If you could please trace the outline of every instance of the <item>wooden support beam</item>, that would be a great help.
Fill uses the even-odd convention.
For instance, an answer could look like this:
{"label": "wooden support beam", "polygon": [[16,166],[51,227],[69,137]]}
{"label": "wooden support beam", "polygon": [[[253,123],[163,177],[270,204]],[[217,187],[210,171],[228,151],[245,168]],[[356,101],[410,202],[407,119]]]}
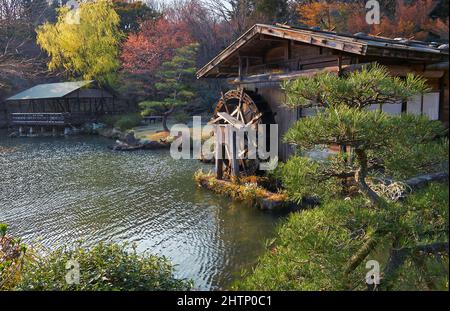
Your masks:
{"label": "wooden support beam", "polygon": [[264,41],[280,42],[284,42],[287,40],[282,38],[281,38],[267,35],[263,34],[259,36],[259,40]]}
{"label": "wooden support beam", "polygon": [[224,112],[218,112],[217,114],[219,118],[223,119],[223,120],[231,125],[236,128],[239,129],[243,128],[246,125],[243,123],[229,114]]}
{"label": "wooden support beam", "polygon": [[[395,65],[385,66],[392,75],[397,76],[403,77],[411,73],[419,75],[425,78],[435,78],[439,79],[439,78],[443,77],[445,72],[442,70],[430,70],[426,69],[424,70],[423,66],[417,66]],[[360,63],[362,64],[343,65],[343,71],[348,72],[360,70],[364,66],[370,66],[372,63]]]}
{"label": "wooden support beam", "polygon": [[279,29],[260,26],[260,33],[271,36],[279,37],[292,40],[315,45],[328,48],[340,50],[356,54],[364,54],[367,47],[367,45],[363,43],[355,41],[343,39],[336,39],[332,40],[327,36],[309,31],[296,29]]}
{"label": "wooden support beam", "polygon": [[231,169],[231,176],[238,177],[239,177],[239,168],[237,152],[237,137],[236,132],[232,126],[227,126],[228,132],[228,136],[230,148],[230,160],[229,158]]}
{"label": "wooden support beam", "polygon": [[296,79],[300,77],[311,77],[323,72],[338,73],[340,68],[337,66],[332,66],[318,69],[311,69],[289,72],[291,73],[279,74],[265,74],[257,75],[246,77],[240,81],[236,79],[229,81],[230,84],[251,84],[255,83],[280,82],[286,80],[291,80]]}
{"label": "wooden support beam", "polygon": [[426,69],[429,70],[440,70],[449,71],[449,61],[446,61],[437,63],[433,64],[430,64],[426,66]]}
{"label": "wooden support beam", "polygon": [[215,170],[216,178],[219,179],[223,179],[223,156],[224,152],[223,152],[222,131],[220,127],[221,126],[216,125],[214,128],[215,136]]}

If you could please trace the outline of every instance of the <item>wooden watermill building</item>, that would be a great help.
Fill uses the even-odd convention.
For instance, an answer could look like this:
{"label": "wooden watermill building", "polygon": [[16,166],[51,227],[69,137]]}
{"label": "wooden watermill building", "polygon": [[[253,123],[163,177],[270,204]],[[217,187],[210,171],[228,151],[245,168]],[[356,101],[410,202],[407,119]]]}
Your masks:
{"label": "wooden watermill building", "polygon": [[[448,44],[431,43],[399,38],[394,39],[370,36],[362,33],[351,35],[305,28],[297,28],[284,25],[267,25],[257,24],[250,29],[197,72],[197,78],[226,78],[233,93],[225,94],[219,102],[215,117],[220,118],[219,114],[233,109],[226,104],[236,105],[239,92],[243,91],[255,100],[255,107],[263,109],[263,114],[267,122],[272,118],[279,128],[279,158],[284,161],[292,152],[292,148],[282,142],[281,138],[294,122],[301,118],[314,114],[314,109],[289,109],[284,105],[285,95],[280,86],[280,82],[301,77],[310,77],[325,71],[338,74],[359,68],[363,65],[375,62],[386,66],[393,75],[403,77],[410,73],[416,73],[426,78],[431,89],[431,93],[394,105],[382,105],[371,109],[379,109],[394,114],[405,112],[423,114],[434,120],[441,120],[448,128],[449,116],[449,94],[448,59],[449,55]],[[224,118],[218,123],[227,123]],[[234,98],[234,104],[230,102]]]}
{"label": "wooden watermill building", "polygon": [[9,117],[9,125],[15,127],[22,127],[33,128],[77,126],[87,122],[96,120],[100,116],[117,112],[117,107],[114,96],[107,91],[97,86],[94,81],[77,81],[75,82],[68,82],[44,84],[37,85],[6,99],[6,105]]}

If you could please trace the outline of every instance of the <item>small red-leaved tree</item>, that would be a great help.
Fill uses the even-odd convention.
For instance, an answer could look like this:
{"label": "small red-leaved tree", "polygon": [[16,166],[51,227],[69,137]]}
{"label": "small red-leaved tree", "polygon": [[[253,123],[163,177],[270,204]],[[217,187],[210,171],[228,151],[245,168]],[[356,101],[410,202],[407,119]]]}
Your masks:
{"label": "small red-leaved tree", "polygon": [[165,16],[155,20],[147,20],[141,25],[141,29],[138,33],[129,35],[123,46],[122,57],[124,70],[133,73],[149,74],[153,75],[163,62],[172,58],[176,49],[177,49],[192,43],[192,39],[183,22],[171,20],[169,17]]}

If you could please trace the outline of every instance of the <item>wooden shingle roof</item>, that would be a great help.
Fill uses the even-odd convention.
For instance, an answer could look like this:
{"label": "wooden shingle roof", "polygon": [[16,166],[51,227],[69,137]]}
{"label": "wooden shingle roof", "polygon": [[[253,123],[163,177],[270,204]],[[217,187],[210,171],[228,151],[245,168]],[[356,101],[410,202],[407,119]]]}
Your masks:
{"label": "wooden shingle roof", "polygon": [[232,57],[237,55],[239,50],[246,46],[250,42],[256,40],[262,37],[270,37],[276,39],[285,39],[312,45],[341,51],[344,53],[385,58],[396,58],[406,60],[432,62],[436,62],[448,60],[448,45],[442,45],[413,40],[409,40],[398,38],[395,39],[371,36],[360,33],[353,35],[313,29],[293,27],[285,25],[272,25],[256,24],[235,41],[226,48],[197,72],[197,78],[208,77],[216,67],[228,60]]}

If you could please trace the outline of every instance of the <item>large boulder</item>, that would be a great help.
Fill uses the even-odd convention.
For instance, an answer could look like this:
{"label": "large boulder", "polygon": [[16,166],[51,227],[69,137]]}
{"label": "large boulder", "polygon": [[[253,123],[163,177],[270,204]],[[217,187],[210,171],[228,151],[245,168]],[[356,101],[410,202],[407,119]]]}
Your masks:
{"label": "large boulder", "polygon": [[140,144],[140,142],[135,136],[134,132],[132,131],[130,132],[129,132],[124,136],[123,141],[126,144],[131,146],[135,146]]}

